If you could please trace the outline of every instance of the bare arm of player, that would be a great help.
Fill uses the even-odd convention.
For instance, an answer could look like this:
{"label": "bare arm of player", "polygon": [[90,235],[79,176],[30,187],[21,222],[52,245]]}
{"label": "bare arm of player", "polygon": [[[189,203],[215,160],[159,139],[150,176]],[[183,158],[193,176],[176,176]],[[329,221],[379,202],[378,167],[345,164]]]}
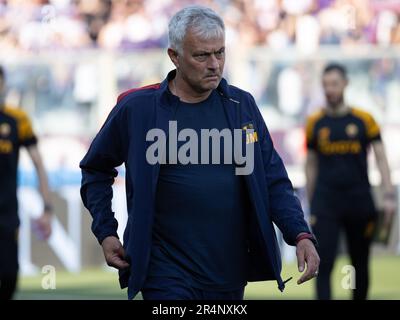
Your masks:
{"label": "bare arm of player", "polygon": [[306,162],[305,166],[306,182],[306,186],[307,196],[310,203],[315,189],[316,180],[317,176],[318,164],[318,160],[317,153],[314,151],[309,149],[307,152]]}
{"label": "bare arm of player", "polygon": [[50,195],[47,176],[40,153],[36,144],[28,147],[27,150],[31,158],[36,170],[39,181],[39,190],[43,199],[44,205],[44,211],[40,218],[39,217],[36,221],[41,236],[45,241],[50,237],[51,231],[52,206],[51,205]]}
{"label": "bare arm of player", "polygon": [[397,208],[396,195],[391,179],[390,170],[387,158],[385,149],[382,140],[378,140],[373,142],[372,141],[372,145],[376,159],[377,165],[380,172],[381,178],[381,182],[384,193],[383,207],[385,215],[384,222],[384,226],[388,227],[391,219],[395,212]]}

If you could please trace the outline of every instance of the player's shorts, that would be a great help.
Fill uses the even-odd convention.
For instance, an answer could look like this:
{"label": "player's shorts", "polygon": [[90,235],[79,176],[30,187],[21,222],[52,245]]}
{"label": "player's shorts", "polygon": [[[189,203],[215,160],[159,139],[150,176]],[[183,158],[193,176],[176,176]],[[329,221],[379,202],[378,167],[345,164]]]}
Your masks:
{"label": "player's shorts", "polygon": [[5,229],[0,227],[0,276],[12,276],[18,273],[19,266],[18,263],[18,235],[17,230],[13,230]]}

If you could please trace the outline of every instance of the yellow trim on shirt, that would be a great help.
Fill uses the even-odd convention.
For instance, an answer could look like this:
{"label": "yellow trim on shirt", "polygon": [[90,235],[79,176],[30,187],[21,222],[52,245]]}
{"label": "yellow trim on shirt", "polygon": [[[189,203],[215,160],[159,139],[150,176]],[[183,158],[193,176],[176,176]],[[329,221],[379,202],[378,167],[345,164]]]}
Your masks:
{"label": "yellow trim on shirt", "polygon": [[362,120],[365,125],[366,129],[366,134],[369,139],[371,139],[379,135],[380,133],[380,128],[379,126],[371,114],[363,110],[356,108],[351,107],[351,110],[352,114]]}
{"label": "yellow trim on shirt", "polygon": [[314,129],[316,124],[324,115],[324,114],[323,110],[320,110],[313,113],[309,116],[308,117],[306,123],[306,135],[307,143],[311,142],[312,138],[313,140]]}
{"label": "yellow trim on shirt", "polygon": [[6,107],[3,110],[4,113],[16,119],[17,123],[18,131],[18,136],[20,141],[24,141],[30,139],[34,137],[34,135],[31,123],[28,116],[23,110],[14,108]]}

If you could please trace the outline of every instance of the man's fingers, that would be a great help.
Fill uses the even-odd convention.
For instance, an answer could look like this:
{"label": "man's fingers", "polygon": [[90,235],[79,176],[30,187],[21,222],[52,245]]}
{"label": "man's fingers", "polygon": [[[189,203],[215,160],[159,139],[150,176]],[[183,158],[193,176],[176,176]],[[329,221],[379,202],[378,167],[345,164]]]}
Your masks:
{"label": "man's fingers", "polygon": [[103,240],[102,245],[106,261],[109,266],[119,269],[121,269],[129,267],[129,263],[125,260],[125,252],[123,247],[120,242],[117,238],[113,236],[109,236]]}
{"label": "man's fingers", "polygon": [[311,259],[307,261],[307,267],[306,271],[300,278],[297,283],[300,284],[301,284],[317,276],[318,268],[318,264],[316,260],[312,259]]}
{"label": "man's fingers", "polygon": [[111,260],[112,266],[118,269],[122,269],[128,267],[129,265],[124,259],[125,256],[124,249],[121,245],[120,247],[118,247],[115,253],[116,254],[113,254],[110,260]]}
{"label": "man's fingers", "polygon": [[107,260],[107,264],[112,267],[114,267],[118,269],[121,269],[129,267],[129,264],[118,256],[116,255]]}
{"label": "man's fingers", "polygon": [[311,270],[309,269],[311,268],[307,268],[306,272],[301,276],[297,283],[300,284],[301,284],[309,280],[314,277],[314,272],[313,274]]}
{"label": "man's fingers", "polygon": [[49,226],[46,226],[44,229],[43,235],[45,240],[49,240],[47,239],[49,238],[51,234],[51,230]]}
{"label": "man's fingers", "polygon": [[50,237],[51,233],[51,225],[49,221],[48,221],[43,224],[43,231],[45,240],[46,240]]}
{"label": "man's fingers", "polygon": [[120,246],[117,251],[117,252],[119,256],[119,257],[124,258],[125,256],[125,252],[123,246]]}
{"label": "man's fingers", "polygon": [[39,233],[39,239],[44,240],[48,240],[51,234],[51,226],[50,222],[42,218],[40,218],[36,220],[36,226]]}
{"label": "man's fingers", "polygon": [[302,250],[300,249],[297,253],[298,268],[299,272],[303,272],[305,267],[305,263],[304,250]]}

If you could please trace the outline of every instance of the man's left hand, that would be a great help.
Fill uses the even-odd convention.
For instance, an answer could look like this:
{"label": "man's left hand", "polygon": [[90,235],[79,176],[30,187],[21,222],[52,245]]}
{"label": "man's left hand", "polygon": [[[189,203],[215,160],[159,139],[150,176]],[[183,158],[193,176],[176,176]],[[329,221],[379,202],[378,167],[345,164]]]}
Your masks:
{"label": "man's left hand", "polygon": [[317,276],[320,262],[320,258],[312,241],[308,239],[302,239],[297,244],[296,252],[298,264],[298,268],[299,272],[303,272],[305,268],[305,264],[307,264],[307,268],[301,277],[297,282],[299,285]]}
{"label": "man's left hand", "polygon": [[39,236],[41,240],[46,240],[50,237],[51,233],[51,228],[52,214],[49,212],[45,211],[39,218],[35,220],[35,223],[38,229]]}
{"label": "man's left hand", "polygon": [[391,222],[395,213],[396,213],[397,207],[397,200],[396,202],[395,198],[386,198],[388,199],[384,199],[383,204],[384,218],[383,223],[383,227],[387,230],[389,230]]}

